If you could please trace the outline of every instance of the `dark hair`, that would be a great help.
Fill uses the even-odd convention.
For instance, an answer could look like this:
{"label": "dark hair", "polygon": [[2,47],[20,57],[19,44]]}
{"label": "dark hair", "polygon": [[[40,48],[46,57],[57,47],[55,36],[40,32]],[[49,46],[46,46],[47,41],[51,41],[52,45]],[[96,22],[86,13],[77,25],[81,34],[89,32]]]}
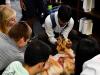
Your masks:
{"label": "dark hair", "polygon": [[47,44],[42,41],[35,39],[31,41],[27,47],[25,52],[24,59],[24,63],[30,66],[33,66],[39,63],[40,62],[45,62],[48,58],[51,53],[51,49]]}
{"label": "dark hair", "polygon": [[70,19],[72,15],[70,14],[72,14],[71,7],[67,5],[61,5],[58,11],[58,17],[61,21],[68,22]]}
{"label": "dark hair", "polygon": [[17,41],[21,38],[24,37],[26,41],[29,37],[30,37],[32,32],[31,29],[27,23],[23,21],[18,22],[15,26],[14,25],[8,33],[8,36],[9,34],[10,38],[12,38],[16,41]]}
{"label": "dark hair", "polygon": [[[78,49],[81,51],[83,51],[82,55],[83,53],[85,54],[88,53],[88,54],[94,54],[94,52],[96,52],[96,50],[98,50],[99,48],[97,40],[94,38],[93,37],[84,38],[80,40]],[[85,52],[85,53],[84,52]],[[87,56],[88,56],[88,55]]]}
{"label": "dark hair", "polygon": [[98,54],[100,53],[100,52],[97,40],[95,38],[91,37],[86,37],[88,38],[82,38],[79,43],[78,46],[76,53],[75,62],[75,69],[76,67],[75,71],[75,75],[79,75],[80,74],[82,70],[82,66],[84,62],[92,58]]}

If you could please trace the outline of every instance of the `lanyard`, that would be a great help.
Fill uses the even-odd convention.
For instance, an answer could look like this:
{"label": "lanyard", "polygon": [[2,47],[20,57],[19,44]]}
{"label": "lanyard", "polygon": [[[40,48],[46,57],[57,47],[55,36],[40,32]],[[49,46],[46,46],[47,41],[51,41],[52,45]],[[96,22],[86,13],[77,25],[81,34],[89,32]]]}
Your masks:
{"label": "lanyard", "polygon": [[68,22],[64,27],[59,34],[60,35],[62,35],[62,33],[68,25],[70,23]]}

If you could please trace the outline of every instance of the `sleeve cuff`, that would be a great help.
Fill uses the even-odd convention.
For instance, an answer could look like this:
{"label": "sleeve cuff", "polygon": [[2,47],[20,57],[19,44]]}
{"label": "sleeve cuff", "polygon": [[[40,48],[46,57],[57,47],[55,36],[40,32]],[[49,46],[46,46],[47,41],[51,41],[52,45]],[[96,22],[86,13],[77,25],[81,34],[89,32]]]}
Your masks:
{"label": "sleeve cuff", "polygon": [[57,42],[56,38],[49,38],[50,42],[53,44],[55,44]]}

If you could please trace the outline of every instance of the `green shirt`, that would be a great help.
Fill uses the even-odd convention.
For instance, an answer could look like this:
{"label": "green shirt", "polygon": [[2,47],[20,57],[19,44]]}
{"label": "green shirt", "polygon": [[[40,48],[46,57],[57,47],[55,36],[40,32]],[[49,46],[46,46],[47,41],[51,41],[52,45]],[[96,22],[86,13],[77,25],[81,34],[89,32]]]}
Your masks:
{"label": "green shirt", "polygon": [[28,71],[23,67],[22,63],[18,61],[15,61],[11,63],[5,70],[2,75],[29,75]]}

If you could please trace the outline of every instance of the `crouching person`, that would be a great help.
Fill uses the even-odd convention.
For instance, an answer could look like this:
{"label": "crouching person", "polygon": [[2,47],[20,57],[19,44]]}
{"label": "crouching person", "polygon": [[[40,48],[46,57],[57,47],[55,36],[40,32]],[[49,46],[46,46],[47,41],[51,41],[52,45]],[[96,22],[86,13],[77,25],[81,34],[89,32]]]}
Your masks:
{"label": "crouching person", "polygon": [[2,75],[35,75],[40,72],[44,70],[44,68],[45,62],[46,62],[48,58],[51,53],[50,47],[46,44],[43,42],[39,40],[34,39],[34,40],[29,43],[26,49],[24,56],[24,63],[22,64],[21,62],[17,61],[12,62],[6,69],[3,73]]}

